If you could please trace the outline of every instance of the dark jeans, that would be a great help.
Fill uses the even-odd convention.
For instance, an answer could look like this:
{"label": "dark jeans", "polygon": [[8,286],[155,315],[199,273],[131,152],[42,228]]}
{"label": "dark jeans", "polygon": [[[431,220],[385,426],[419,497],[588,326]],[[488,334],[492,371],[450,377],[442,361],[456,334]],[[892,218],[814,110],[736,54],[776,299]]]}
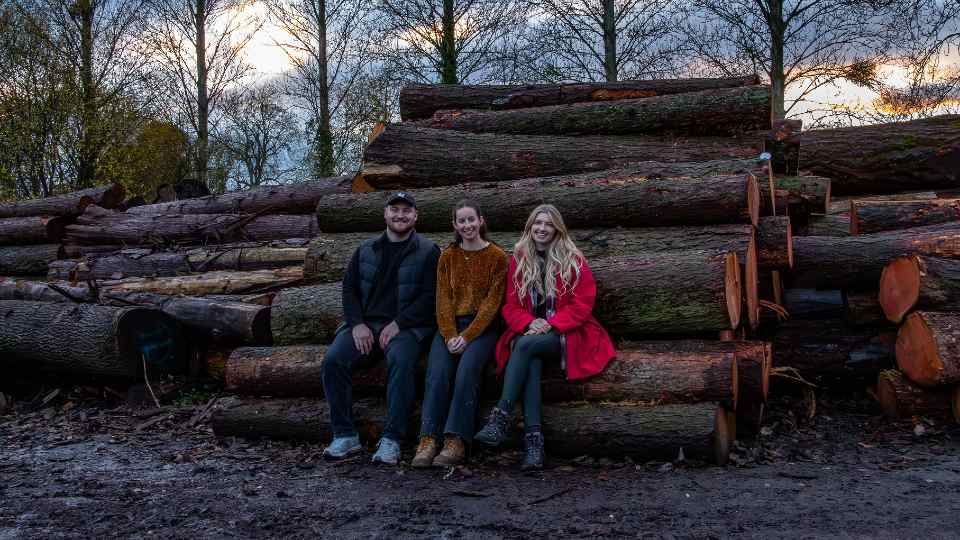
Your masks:
{"label": "dark jeans", "polygon": [[[390,341],[385,351],[380,352],[378,342],[369,356],[364,356],[357,350],[353,340],[351,329],[345,328],[338,332],[332,345],[328,348],[322,367],[322,375],[324,391],[330,411],[331,428],[335,437],[348,437],[357,435],[352,413],[353,398],[352,393],[353,388],[352,375],[355,370],[368,366],[381,355],[385,356],[388,374],[387,393],[388,416],[383,436],[398,441],[402,441],[412,412],[415,390],[415,370],[423,345],[410,330],[402,330]],[[374,334],[376,338],[380,331],[375,329]]]}
{"label": "dark jeans", "polygon": [[[454,434],[469,443],[473,437],[480,382],[484,366],[492,358],[499,332],[494,322],[483,333],[468,344],[459,359],[448,351],[444,337],[438,331],[435,335],[429,355],[422,409],[421,437],[432,436],[439,440],[443,434]],[[472,322],[472,315],[457,319],[458,331],[462,331]],[[455,373],[452,402],[450,396],[450,385]]]}
{"label": "dark jeans", "polygon": [[524,423],[526,431],[539,430],[542,423],[541,371],[543,361],[559,360],[561,353],[560,335],[554,331],[547,334],[524,336],[517,337],[504,372],[504,386],[498,407],[511,415],[514,406],[522,393],[523,403]]}

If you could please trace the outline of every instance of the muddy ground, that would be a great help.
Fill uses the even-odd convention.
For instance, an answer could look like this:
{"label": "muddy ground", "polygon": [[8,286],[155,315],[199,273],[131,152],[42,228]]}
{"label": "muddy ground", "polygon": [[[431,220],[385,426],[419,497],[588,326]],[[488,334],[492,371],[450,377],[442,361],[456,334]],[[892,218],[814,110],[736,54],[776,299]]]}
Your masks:
{"label": "muddy ground", "polygon": [[960,536],[960,429],[926,418],[891,424],[880,419],[872,402],[864,396],[845,399],[820,395],[813,420],[805,419],[811,408],[797,398],[776,401],[758,438],[739,445],[732,464],[722,468],[693,463],[641,463],[583,459],[551,462],[547,471],[527,475],[517,471],[518,453],[476,455],[469,465],[451,470],[419,471],[371,466],[365,458],[339,464],[323,463],[318,446],[215,439],[203,417],[208,401],[137,411],[121,403],[64,391],[43,403],[48,394],[21,401],[0,420],[0,539],[133,537],[196,538],[322,537],[327,538],[609,538],[944,538]]}

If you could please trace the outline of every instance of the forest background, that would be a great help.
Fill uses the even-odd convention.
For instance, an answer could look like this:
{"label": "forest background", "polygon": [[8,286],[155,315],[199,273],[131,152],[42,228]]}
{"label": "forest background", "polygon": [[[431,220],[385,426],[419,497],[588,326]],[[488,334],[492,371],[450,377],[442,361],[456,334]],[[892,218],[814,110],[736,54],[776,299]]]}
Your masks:
{"label": "forest background", "polygon": [[805,128],[895,121],[960,111],[960,0],[0,0],[0,200],[37,198],[111,182],[123,183],[129,194],[152,197],[159,185],[190,180],[205,183],[212,192],[303,181],[357,170],[369,131],[376,122],[397,121],[399,88],[410,83],[485,84],[546,83],[743,75],[756,73],[771,87],[774,118],[803,118]]}

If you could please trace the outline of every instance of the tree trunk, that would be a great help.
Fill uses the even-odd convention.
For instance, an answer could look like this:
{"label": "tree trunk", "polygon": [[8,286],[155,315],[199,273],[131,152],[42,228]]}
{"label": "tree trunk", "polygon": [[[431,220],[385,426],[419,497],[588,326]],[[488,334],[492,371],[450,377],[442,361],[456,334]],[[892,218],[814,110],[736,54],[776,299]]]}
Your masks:
{"label": "tree trunk", "polygon": [[122,293],[109,291],[101,294],[101,303],[117,306],[128,306],[132,305],[152,307],[160,310],[187,327],[200,330],[219,341],[258,344],[271,344],[270,321],[270,308],[242,302],[231,302],[195,297],[168,296],[151,293]]}
{"label": "tree trunk", "polygon": [[[754,158],[758,151],[754,141],[740,141],[728,138],[702,139],[680,142],[676,140],[647,137],[574,137],[479,134],[433,129],[401,124],[388,124],[365,149],[360,176],[354,182],[354,189],[407,189],[460,184],[471,182],[501,182],[525,178],[572,174],[604,170],[652,160],[665,163]],[[668,166],[657,162],[651,175]]]}
{"label": "tree trunk", "polygon": [[[48,279],[59,279],[73,281],[85,281],[91,279],[121,279],[127,277],[150,277],[173,276],[198,272],[224,270],[259,270],[301,265],[307,252],[307,247],[285,247],[283,242],[269,243],[243,243],[235,245],[221,245],[154,253],[152,249],[128,249],[99,256],[89,255],[82,259],[57,260],[49,264]],[[0,259],[4,249],[0,248]]]}
{"label": "tree trunk", "polygon": [[7,358],[8,366],[32,372],[59,372],[95,376],[139,378],[143,375],[142,362],[147,361],[149,377],[156,377],[161,373],[177,373],[181,371],[183,356],[179,350],[182,345],[176,323],[158,310],[137,307],[117,308],[86,304],[72,304],[18,301],[0,301],[0,311],[5,322],[0,326],[0,354]]}
{"label": "tree trunk", "polygon": [[618,71],[619,65],[618,61],[617,40],[617,21],[615,0],[602,0],[603,12],[602,23],[602,27],[604,46],[604,69],[606,82],[611,83],[618,81]]}
{"label": "tree trunk", "polygon": [[943,224],[867,235],[843,237],[794,237],[795,266],[792,276],[792,286],[797,287],[811,286],[815,287],[865,289],[875,290],[883,268],[891,260],[902,255],[932,255],[948,258],[960,258],[960,224]]}
{"label": "tree trunk", "polygon": [[[759,210],[759,194],[755,178],[751,175],[715,176],[698,179],[631,179],[615,174],[603,179],[582,181],[575,177],[539,179],[482,186],[475,185],[440,187],[418,190],[416,194],[418,215],[417,226],[418,231],[449,231],[451,227],[450,210],[456,202],[466,196],[476,201],[484,211],[487,222],[500,230],[522,230],[532,209],[543,202],[551,202],[560,210],[568,227],[572,228],[625,226],[630,227],[740,223],[756,224]],[[352,193],[328,196],[317,205],[318,226],[325,232],[373,232],[384,230],[383,210],[384,198],[381,193]]]}
{"label": "tree trunk", "polygon": [[850,235],[850,218],[849,214],[811,214],[806,224],[796,236],[819,236],[844,237]]}
{"label": "tree trunk", "polygon": [[66,217],[31,216],[27,217],[4,218],[0,219],[0,245],[25,245],[59,243],[63,239],[67,224],[74,218]]}
{"label": "tree trunk", "polygon": [[897,365],[912,382],[925,387],[943,386],[960,382],[960,314],[952,312],[934,312],[916,311],[908,316],[898,332],[896,344],[896,357]]}
{"label": "tree trunk", "polygon": [[874,377],[879,370],[891,367],[894,360],[894,338],[892,333],[880,333],[874,328],[858,328],[845,325],[842,319],[821,320],[792,320],[780,323],[772,339],[772,347],[775,354],[773,364],[775,368],[787,367],[796,368],[804,377],[827,376],[832,378],[841,377]]}
{"label": "tree trunk", "polygon": [[900,323],[906,314],[916,309],[927,311],[960,311],[960,261],[922,256],[904,256],[891,261],[883,270],[880,281],[879,303],[887,319],[894,323]]}
{"label": "tree trunk", "polygon": [[48,264],[54,263],[62,254],[62,250],[59,244],[39,244],[41,245],[18,246],[0,246],[0,275],[15,276],[41,276],[47,273]]}
{"label": "tree trunk", "polygon": [[762,196],[761,215],[772,215],[783,216],[793,214],[825,213],[829,207],[831,199],[831,181],[827,178],[811,176],[779,176],[774,178],[774,195],[773,200],[776,204],[774,212],[769,193],[769,181],[765,176],[759,179],[760,189]]}
{"label": "tree trunk", "polygon": [[910,191],[903,193],[889,193],[881,195],[850,195],[831,198],[827,214],[849,214],[851,208],[851,204],[854,200],[874,202],[877,201],[909,201],[932,200],[938,199],[938,192],[934,191]]}
{"label": "tree trunk", "polygon": [[130,245],[149,245],[158,243],[218,243],[248,241],[265,241],[292,238],[308,238],[316,235],[318,231],[315,217],[311,215],[272,215],[184,214],[158,215],[134,215],[107,211],[90,206],[83,215],[79,217],[76,224],[67,227],[67,241],[76,244],[107,244],[113,242],[120,242]]}
{"label": "tree trunk", "polygon": [[61,195],[32,200],[0,203],[0,218],[40,216],[73,216],[81,214],[87,206],[93,204],[105,208],[116,208],[123,200],[125,189],[119,184],[104,185]]}
{"label": "tree trunk", "polygon": [[349,191],[350,176],[322,178],[303,183],[275,186],[263,186],[247,190],[163,203],[140,206],[130,209],[128,213],[140,215],[173,214],[305,214],[312,213],[318,201],[332,193]]}
{"label": "tree trunk", "polygon": [[[254,439],[292,440],[315,443],[327,443],[332,439],[328,403],[314,399],[263,400],[246,399],[233,402],[215,410],[211,418],[211,426],[215,435],[220,438],[235,437]],[[371,444],[379,439],[383,429],[386,407],[377,400],[359,400],[353,404],[353,417],[360,439]]]}
{"label": "tree trunk", "polygon": [[902,373],[892,370],[887,370],[879,373],[877,385],[877,398],[885,416],[892,419],[909,418],[913,416],[933,416],[937,417],[952,416],[953,391],[939,389],[927,389],[911,383]]}
{"label": "tree trunk", "polygon": [[741,310],[741,287],[740,272],[735,253],[707,254],[697,251],[677,251],[593,260],[589,262],[598,286],[594,314],[607,330],[617,336],[693,335],[700,333],[712,333],[739,327]]}
{"label": "tree trunk", "polygon": [[520,135],[632,135],[727,136],[769,128],[770,102],[769,88],[765,86],[749,86],[625,100],[568,104],[499,111],[449,110],[436,112],[431,120],[420,122],[425,127],[479,133],[496,133]]}
{"label": "tree trunk", "polygon": [[805,131],[798,136],[801,144],[801,168],[811,174],[832,178],[832,191],[838,195],[891,193],[900,191],[960,188],[960,115],[943,115],[914,121],[843,128]]}
{"label": "tree trunk", "polygon": [[342,303],[342,287],[340,282],[284,289],[275,296],[272,307],[271,328],[275,345],[288,345],[310,343],[314,344],[331,342],[343,318]]}
{"label": "tree trunk", "polygon": [[930,225],[960,221],[960,199],[936,199],[921,201],[861,201],[855,200],[851,202],[850,235],[867,234]]}
{"label": "tree trunk", "polygon": [[279,269],[237,272],[219,271],[187,276],[152,278],[128,278],[120,280],[111,280],[97,283],[101,290],[117,293],[147,292],[168,295],[201,296],[213,294],[252,294],[260,292],[267,292],[281,288],[303,284],[302,267],[287,267]]}
{"label": "tree trunk", "polygon": [[746,77],[639,80],[621,82],[517,85],[407,85],[400,91],[400,111],[402,120],[406,121],[430,118],[438,110],[463,109],[501,110],[575,103],[617,100],[668,95],[714,89],[731,88],[756,85],[761,81],[755,76]]}
{"label": "tree trunk", "polygon": [[326,0],[321,0],[312,7],[316,10],[317,32],[317,79],[315,83],[318,94],[316,106],[318,110],[316,130],[313,151],[316,165],[314,170],[315,176],[320,177],[333,175],[336,166],[333,148],[333,138],[331,126],[330,95],[330,78],[328,72],[329,55],[328,50]]}
{"label": "tree trunk", "polygon": [[444,84],[455,85],[459,83],[458,72],[458,58],[459,54],[456,35],[456,25],[458,17],[455,12],[454,0],[443,0],[443,7],[441,15],[441,31],[439,52],[440,60],[440,82]]}
{"label": "tree trunk", "polygon": [[[239,394],[268,396],[289,396],[322,398],[324,394],[322,380],[322,367],[327,347],[319,345],[304,345],[283,347],[247,347],[236,349],[230,356],[226,364],[224,377],[227,391]],[[387,372],[384,362],[379,362],[374,365],[354,371],[353,388],[354,395],[382,395],[387,385]]]}
{"label": "tree trunk", "polygon": [[757,260],[758,268],[768,270],[793,268],[793,243],[790,218],[786,216],[767,216],[759,220],[757,231]]}
{"label": "tree trunk", "polygon": [[36,301],[68,303],[96,303],[96,296],[86,285],[80,286],[71,286],[66,283],[47,283],[17,279],[0,278],[0,300],[13,300]]}
{"label": "tree trunk", "polygon": [[210,102],[209,98],[206,35],[208,13],[206,9],[207,4],[206,0],[195,0],[192,12],[194,18],[193,23],[196,34],[195,50],[196,70],[196,123],[197,137],[195,153],[195,164],[196,180],[203,185],[207,185],[209,153],[209,116]]}

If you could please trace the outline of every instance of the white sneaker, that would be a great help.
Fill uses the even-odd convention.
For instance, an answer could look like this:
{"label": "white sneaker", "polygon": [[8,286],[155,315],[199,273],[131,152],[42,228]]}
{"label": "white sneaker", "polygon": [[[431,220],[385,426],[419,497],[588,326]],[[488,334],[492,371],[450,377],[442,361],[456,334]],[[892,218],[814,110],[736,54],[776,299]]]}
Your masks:
{"label": "white sneaker", "polygon": [[372,463],[381,463],[391,465],[396,465],[399,463],[401,454],[400,446],[398,442],[388,438],[384,437],[379,440],[377,451],[372,458]]}
{"label": "white sneaker", "polygon": [[359,439],[357,435],[350,437],[342,437],[334,438],[330,445],[325,448],[323,452],[323,457],[328,460],[340,460],[363,451]]}

